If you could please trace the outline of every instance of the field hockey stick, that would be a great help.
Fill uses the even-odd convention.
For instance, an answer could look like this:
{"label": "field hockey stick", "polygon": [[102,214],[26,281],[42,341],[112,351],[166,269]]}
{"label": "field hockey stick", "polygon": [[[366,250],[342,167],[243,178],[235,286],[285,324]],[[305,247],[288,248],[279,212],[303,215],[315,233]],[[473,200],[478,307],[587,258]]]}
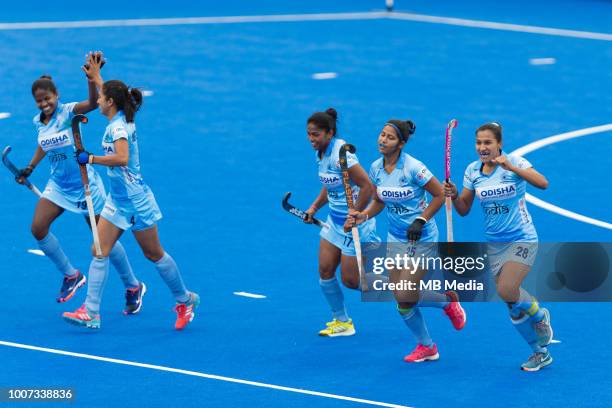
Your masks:
{"label": "field hockey stick", "polygon": [[[85,196],[89,218],[93,237],[95,251],[97,257],[102,257],[102,253],[100,243],[97,227],[93,202],[91,195],[88,176],[87,172],[87,168],[85,164],[80,164],[79,166],[82,182],[85,192]],[[87,123],[88,121],[87,117],[81,114],[79,114],[74,116],[71,123],[75,147],[77,151],[84,151],[80,128],[80,123]]]}
{"label": "field hockey stick", "polygon": [[[452,133],[453,129],[457,127],[458,123],[457,119],[452,119],[448,124],[446,130],[445,155],[445,177],[447,184],[450,180],[451,158],[451,143]],[[447,241],[448,242],[453,242],[454,240],[453,234],[452,215],[452,206],[451,197],[447,196],[445,201],[446,213]]]}
{"label": "field hockey stick", "polygon": [[[12,149],[11,146],[6,146],[2,154],[2,162],[7,168],[16,178],[20,177],[20,172],[14,164],[9,160],[8,155]],[[24,185],[40,198],[42,195],[39,189],[28,180],[28,178],[24,177]]]}
{"label": "field hockey stick", "polygon": [[[342,180],[345,191],[347,203],[349,210],[354,209],[354,205],[351,185],[348,170],[347,155],[347,151],[354,154],[356,150],[355,146],[349,144],[345,144],[340,148],[339,159],[342,175]],[[353,240],[355,247],[358,266],[359,277],[361,285],[362,291],[368,291],[369,289],[363,268],[363,264],[361,247],[358,228],[355,224],[351,229]]]}
{"label": "field hockey stick", "polygon": [[[289,199],[292,193],[288,191],[284,196],[282,202],[283,209],[304,221],[309,216],[305,212],[301,210],[289,203]],[[321,228],[329,228],[329,226],[324,222],[312,217],[313,224],[314,224]]]}

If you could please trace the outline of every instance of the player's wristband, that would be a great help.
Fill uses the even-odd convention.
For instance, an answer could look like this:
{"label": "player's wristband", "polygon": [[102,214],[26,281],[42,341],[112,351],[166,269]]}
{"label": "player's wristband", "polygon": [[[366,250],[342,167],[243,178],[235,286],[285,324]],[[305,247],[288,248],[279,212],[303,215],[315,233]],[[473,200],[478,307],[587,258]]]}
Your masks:
{"label": "player's wristband", "polygon": [[89,164],[94,164],[94,155],[92,154],[91,153],[88,159]]}

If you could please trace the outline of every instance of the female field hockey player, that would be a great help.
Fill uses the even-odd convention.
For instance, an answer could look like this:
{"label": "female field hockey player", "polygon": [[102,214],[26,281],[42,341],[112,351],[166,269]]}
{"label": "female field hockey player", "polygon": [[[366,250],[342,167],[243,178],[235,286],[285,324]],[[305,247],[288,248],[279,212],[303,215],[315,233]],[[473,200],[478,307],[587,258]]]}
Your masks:
{"label": "female field hockey player", "polygon": [[109,119],[101,144],[106,155],[97,156],[85,151],[78,152],[77,160],[80,165],[95,164],[107,166],[111,189],[102,212],[98,226],[102,257],[93,259],[90,266],[88,291],[85,303],[73,313],[67,312],[63,314],[65,320],[71,323],[91,328],[100,328],[100,304],[108,272],[108,259],[109,251],[125,230],[131,229],[146,258],[155,263],[156,268],[176,299],[175,310],[178,316],[175,325],[176,330],[182,330],[195,316],[194,309],[201,303],[197,293],[187,291],[177,265],[160,244],[156,222],[163,218],[152,192],[144,181],[140,172],[139,152],[134,117],[142,102],[142,94],[138,89],[128,88],[123,82],[115,80],[103,82],[100,72],[100,61],[90,58],[86,70],[88,77],[92,78],[99,91],[98,103],[101,113]]}
{"label": "female field hockey player", "polygon": [[[316,153],[320,181],[323,186],[319,195],[306,212],[308,216],[304,222],[312,223],[312,218],[325,204],[329,204],[329,214],[327,218],[328,228],[323,228],[320,234],[319,263],[320,287],[332,311],[333,318],[318,335],[329,337],[355,335],[354,325],[347,313],[341,288],[335,276],[339,264],[341,268],[341,279],[346,287],[358,290],[360,282],[355,248],[351,234],[343,230],[349,214],[339,161],[340,148],[347,142],[337,138],[337,111],[330,107],[324,112],[316,112],[307,119],[307,137]],[[355,155],[347,152],[347,164],[356,210],[363,210],[371,199],[373,188],[364,169],[360,166]],[[362,242],[380,242],[376,234],[375,220],[373,219],[359,225],[359,235]]]}
{"label": "female field hockey player", "polygon": [[[387,241],[390,245],[388,257],[406,253],[419,257],[437,257],[438,230],[433,217],[443,204],[444,196],[441,184],[430,172],[425,165],[402,150],[416,129],[414,122],[391,119],[385,124],[378,138],[378,149],[382,156],[371,165],[369,175],[370,179],[376,188],[374,199],[364,211],[350,211],[350,225],[359,224],[376,216],[386,207],[389,226]],[[396,293],[400,316],[416,339],[418,346],[403,360],[416,363],[440,358],[437,347],[431,338],[419,308],[425,306],[441,308],[451,321],[456,330],[460,330],[465,326],[466,315],[458,300],[458,295],[452,291],[443,294],[427,290],[406,291]],[[420,282],[427,271],[421,268],[414,271],[391,271],[391,281],[397,281],[398,276],[416,283]],[[428,205],[426,193],[432,194],[432,200]]]}
{"label": "female field hockey player", "polygon": [[530,215],[527,210],[525,198],[527,183],[541,189],[546,189],[548,185],[546,178],[535,170],[527,160],[518,156],[504,155],[502,151],[502,127],[497,123],[492,122],[480,126],[476,132],[476,151],[480,159],[470,164],[465,171],[463,189],[460,195],[452,182],[444,184],[445,194],[451,197],[455,208],[460,215],[465,216],[471,209],[475,195],[479,198],[485,220],[485,238],[489,242],[488,253],[491,270],[495,275],[498,294],[509,306],[511,320],[514,326],[531,347],[534,353],[520,367],[526,371],[536,371],[552,363],[553,359],[546,347],[551,342],[553,334],[548,310],[540,307],[537,301],[521,285],[535,259],[538,237]]}
{"label": "female field hockey player", "polygon": [[[78,165],[73,159],[75,150],[71,126],[71,121],[75,114],[84,114],[97,108],[97,91],[93,82],[88,80],[89,99],[85,101],[62,104],[59,100],[59,93],[50,76],[42,76],[33,83],[31,91],[37,106],[41,112],[32,119],[38,135],[38,146],[28,166],[21,170],[16,182],[23,183],[45,156],[49,159],[51,169],[49,181],[36,207],[31,227],[31,232],[38,242],[38,246],[64,276],[57,302],[64,302],[73,297],[78,288],[85,284],[86,278],[81,272],[74,268],[62,249],[58,240],[49,230],[52,223],[66,210],[83,215],[89,226],[85,196]],[[133,273],[124,249],[120,242],[116,242],[109,255],[113,265],[117,270],[126,288],[126,307],[123,313],[134,314],[140,310],[143,284],[138,281]],[[100,214],[104,205],[105,195],[104,186],[100,176],[92,167],[87,168],[95,214]],[[95,57],[103,61],[102,53],[96,53]]]}

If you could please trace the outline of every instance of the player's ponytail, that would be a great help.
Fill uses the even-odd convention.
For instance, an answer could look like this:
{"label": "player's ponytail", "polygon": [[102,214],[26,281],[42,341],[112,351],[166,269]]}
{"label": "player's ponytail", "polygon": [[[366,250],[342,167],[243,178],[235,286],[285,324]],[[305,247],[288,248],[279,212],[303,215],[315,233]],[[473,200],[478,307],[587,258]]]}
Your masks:
{"label": "player's ponytail", "polygon": [[338,113],[334,108],[330,107],[324,112],[316,112],[311,115],[307,120],[307,124],[313,124],[319,128],[328,132],[332,131],[334,137],[337,133],[337,123]]}
{"label": "player's ponytail", "polygon": [[129,99],[128,101],[129,109],[131,112],[131,120],[127,120],[127,110],[126,113],[126,120],[133,123],[135,114],[140,108],[142,104],[143,100],[143,96],[141,91],[137,88],[129,88]]}
{"label": "player's ponytail", "polygon": [[123,111],[128,123],[134,122],[134,118],[136,113],[142,105],[143,97],[141,91],[136,88],[128,88],[122,81],[116,80],[109,80],[104,83],[103,88],[103,93],[107,100],[112,98],[116,106],[118,111]]}
{"label": "player's ponytail", "polygon": [[53,81],[51,76],[45,74],[33,82],[31,89],[32,95],[34,95],[36,91],[40,89],[51,92],[57,96],[57,89]]}
{"label": "player's ponytail", "polygon": [[415,123],[411,120],[406,120],[404,121],[396,119],[392,119],[387,121],[387,125],[389,125],[395,129],[398,134],[399,139],[405,143],[409,140],[409,139],[416,131],[416,127]]}

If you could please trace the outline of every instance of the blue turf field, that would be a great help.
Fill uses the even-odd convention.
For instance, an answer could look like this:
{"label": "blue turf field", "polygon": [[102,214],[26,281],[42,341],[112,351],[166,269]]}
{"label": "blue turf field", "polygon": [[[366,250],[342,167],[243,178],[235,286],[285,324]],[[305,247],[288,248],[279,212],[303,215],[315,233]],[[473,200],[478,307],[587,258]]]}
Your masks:
{"label": "blue turf field", "polygon": [[[390,304],[361,303],[356,293],[345,292],[359,334],[355,337],[327,340],[315,335],[329,315],[317,283],[317,231],[283,212],[279,203],[285,191],[292,191],[294,204],[307,208],[319,190],[314,157],[304,131],[305,119],[314,111],[333,106],[340,112],[340,136],[357,145],[359,158],[366,168],[376,157],[376,135],[389,117],[413,118],[418,129],[406,150],[428,165],[439,178],[443,175],[444,126],[453,117],[460,119],[453,146],[453,178],[458,183],[466,165],[474,159],[473,130],[484,121],[497,120],[504,125],[506,151],[552,135],[612,123],[612,41],[575,38],[385,19],[370,20],[219,24],[27,30],[0,30],[0,112],[9,112],[12,117],[0,120],[1,143],[13,145],[12,160],[24,165],[36,147],[31,117],[37,112],[29,91],[31,82],[45,72],[54,76],[64,102],[86,99],[86,86],[79,67],[86,50],[103,49],[109,61],[102,75],[153,91],[137,117],[143,173],[166,217],[159,223],[162,243],[182,269],[188,287],[199,292],[203,301],[198,318],[182,333],[173,332],[172,297],[149,262],[144,259],[131,236],[122,238],[136,272],[149,288],[142,314],[129,318],[122,316],[123,289],[112,270],[102,309],[103,327],[99,333],[83,332],[62,322],[61,312],[78,308],[85,291],[65,306],[53,302],[61,278],[49,261],[26,251],[37,247],[29,231],[35,196],[13,182],[7,171],[0,170],[0,242],[2,310],[0,317],[0,340],[415,407],[464,406],[611,406],[610,304],[550,304],[556,336],[563,343],[550,347],[556,362],[543,372],[525,376],[517,366],[530,353],[509,323],[503,304],[467,304],[467,329],[457,334],[435,309],[423,312],[443,358],[435,364],[410,366],[401,361],[414,342]],[[354,406],[358,403],[134,367],[0,346],[0,386],[75,386],[78,407],[137,404],[147,406]],[[528,191],[551,204],[609,223],[612,219],[606,176],[610,171],[611,131],[550,145],[525,156],[551,181],[548,191]],[[122,6],[116,1],[96,13],[64,0],[46,14],[23,1],[0,18],[4,22],[308,13],[382,10],[383,1],[254,3],[235,0],[167,9],[157,2],[143,10],[139,2]],[[493,7],[474,1],[398,2],[398,10],[424,14],[608,33],[612,33],[610,1],[514,2]],[[611,241],[611,230],[573,220],[532,205],[530,210],[542,241]],[[81,217],[66,213],[52,228],[76,267],[88,269],[90,235]],[[481,239],[481,217],[477,207],[469,217],[455,220],[455,239],[466,241]],[[86,146],[95,149],[106,121],[95,111],[84,131]],[[31,178],[42,189],[47,177],[44,161]],[[235,290],[267,295],[266,300],[233,296]],[[530,58],[556,58],[555,65],[529,65]],[[336,80],[313,80],[312,73],[337,72]],[[437,218],[441,231],[445,228],[442,211]]]}

